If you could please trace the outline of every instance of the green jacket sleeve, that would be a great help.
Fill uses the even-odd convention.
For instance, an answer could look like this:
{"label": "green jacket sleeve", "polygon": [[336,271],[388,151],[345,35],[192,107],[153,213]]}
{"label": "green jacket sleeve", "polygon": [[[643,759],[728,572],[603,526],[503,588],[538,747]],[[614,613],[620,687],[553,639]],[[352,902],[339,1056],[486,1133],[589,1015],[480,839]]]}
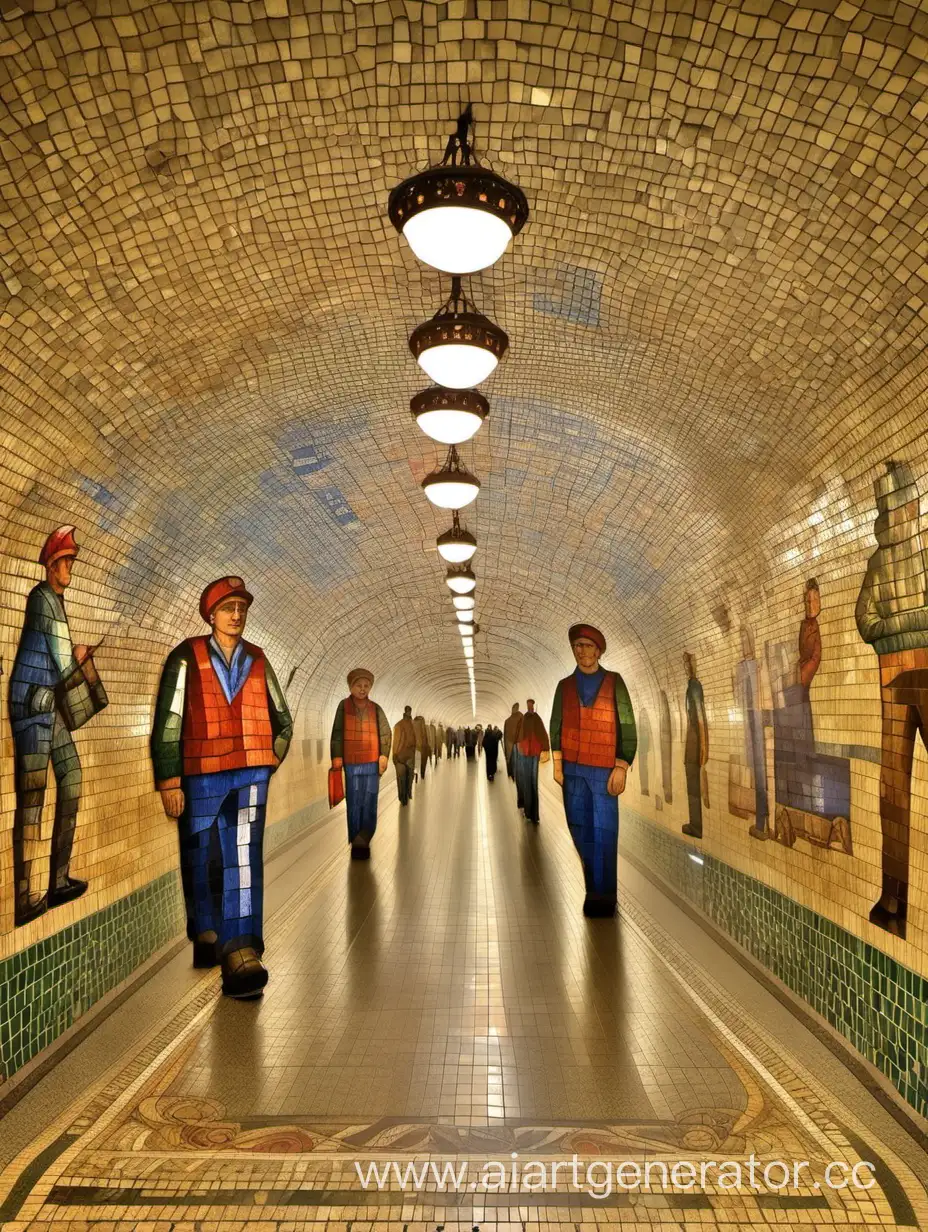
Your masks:
{"label": "green jacket sleeve", "polygon": [[179,778],[182,773],[183,758],[182,749],[182,733],[188,663],[186,646],[182,644],[171,652],[166,661],[160,678],[150,748],[156,786],[166,781]]}
{"label": "green jacket sleeve", "polygon": [[284,694],[268,661],[264,660],[269,710],[273,737],[273,749],[278,761],[282,763],[288,751],[293,733],[293,721]]}
{"label": "green jacket sleeve", "polygon": [[392,731],[385,714],[381,707],[376,703],[379,737],[380,756],[389,757],[392,745]]}
{"label": "green jacket sleeve", "polygon": [[344,701],[341,701],[337,708],[333,724],[330,742],[330,756],[333,761],[337,758],[342,759],[344,755]]}
{"label": "green jacket sleeve", "polygon": [[637,732],[633,709],[627,688],[622,677],[617,672],[615,684],[615,696],[617,720],[616,725],[617,738],[616,747],[616,758],[623,760],[631,766],[637,750]]}
{"label": "green jacket sleeve", "polygon": [[560,681],[556,688],[549,727],[550,747],[552,752],[561,752],[562,708],[562,685]]}

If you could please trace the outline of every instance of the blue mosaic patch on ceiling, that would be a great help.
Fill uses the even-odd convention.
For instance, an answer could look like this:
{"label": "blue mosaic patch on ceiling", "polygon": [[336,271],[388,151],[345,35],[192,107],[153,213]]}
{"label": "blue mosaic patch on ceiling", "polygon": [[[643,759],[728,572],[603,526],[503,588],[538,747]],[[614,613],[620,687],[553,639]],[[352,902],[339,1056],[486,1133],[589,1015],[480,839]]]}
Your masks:
{"label": "blue mosaic patch on ceiling", "polygon": [[360,521],[350,504],[338,487],[328,487],[313,491],[314,497],[337,525],[344,526]]}
{"label": "blue mosaic patch on ceiling", "polygon": [[533,307],[537,312],[567,320],[571,323],[596,328],[600,323],[600,310],[603,281],[602,276],[590,269],[562,262],[556,267],[553,280],[547,279],[545,289],[533,294]]}

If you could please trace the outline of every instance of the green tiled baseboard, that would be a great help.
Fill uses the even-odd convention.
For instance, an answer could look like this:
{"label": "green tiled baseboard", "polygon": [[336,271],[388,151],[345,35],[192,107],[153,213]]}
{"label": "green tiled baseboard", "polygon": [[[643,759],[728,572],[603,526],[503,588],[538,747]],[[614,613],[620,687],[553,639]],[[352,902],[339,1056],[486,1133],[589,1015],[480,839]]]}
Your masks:
{"label": "green tiled baseboard", "polygon": [[[76,1022],[95,1003],[127,977],[161,947],[184,932],[185,920],[179,872],[172,870],[124,898],[0,962],[0,1095],[2,1084]],[[329,812],[327,799],[322,798],[267,828],[265,836],[265,858]]]}
{"label": "green tiled baseboard", "polygon": [[809,1004],[890,1080],[900,1094],[920,1114],[928,1117],[928,980],[824,917],[775,890],[702,852],[703,865],[689,859],[693,847],[625,806],[621,815],[621,846],[693,904]]}
{"label": "green tiled baseboard", "polygon": [[128,976],[153,953],[184,929],[184,914],[179,875],[171,871],[124,898],[0,962],[0,1067],[6,1080],[68,1029],[87,1009]]}

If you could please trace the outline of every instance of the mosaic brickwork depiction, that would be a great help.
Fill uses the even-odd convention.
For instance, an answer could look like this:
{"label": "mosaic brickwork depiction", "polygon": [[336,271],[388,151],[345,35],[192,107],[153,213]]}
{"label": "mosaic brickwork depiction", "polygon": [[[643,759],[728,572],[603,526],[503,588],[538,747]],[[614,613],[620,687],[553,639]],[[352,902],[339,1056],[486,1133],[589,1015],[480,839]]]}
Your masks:
{"label": "mosaic brickwork depiction", "polygon": [[[465,458],[484,483],[470,523],[481,543],[481,632],[476,641],[478,718],[503,723],[514,699],[534,696],[545,718],[568,663],[567,624],[588,619],[607,633],[607,663],[628,682],[643,738],[625,799],[643,816],[710,857],[840,928],[921,977],[928,976],[928,762],[921,740],[928,700],[928,609],[922,503],[928,497],[925,198],[928,14],[895,1],[698,5],[469,0],[387,6],[310,0],[94,5],[0,0],[0,603],[0,958],[28,952],[176,871],[177,835],[154,793],[148,743],[161,666],[172,647],[200,630],[196,597],[209,578],[240,572],[256,596],[248,633],[268,654],[294,717],[293,746],[268,795],[268,822],[308,815],[326,791],[323,746],[350,666],[367,663],[391,724],[409,702],[416,714],[466,721],[470,692],[431,545],[441,526],[417,489],[432,455],[409,461],[408,398],[420,385],[404,340],[447,291],[397,240],[384,215],[389,188],[440,152],[450,119],[471,100],[478,151],[527,192],[533,214],[517,245],[471,289],[513,339],[512,354],[486,386],[494,411]],[[107,699],[72,735],[82,779],[67,877],[88,881],[88,891],[14,927],[17,850],[50,869],[56,815],[66,824],[76,781],[68,743],[29,748],[12,712],[12,671],[47,535],[73,523],[81,546],[65,601],[71,647],[90,647]],[[51,766],[43,804],[17,807],[16,757]]]}

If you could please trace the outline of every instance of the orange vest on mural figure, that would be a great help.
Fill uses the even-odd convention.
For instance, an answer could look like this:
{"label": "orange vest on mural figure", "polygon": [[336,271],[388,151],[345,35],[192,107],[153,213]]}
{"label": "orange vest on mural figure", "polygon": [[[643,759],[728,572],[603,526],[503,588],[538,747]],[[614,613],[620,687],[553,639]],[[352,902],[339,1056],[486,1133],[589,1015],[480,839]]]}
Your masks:
{"label": "orange vest on mural figure", "polygon": [[376,705],[369,700],[363,709],[357,706],[352,696],[344,702],[344,761],[346,765],[365,764],[378,761],[380,754],[380,740]]}
{"label": "orange vest on mural figure", "polygon": [[565,680],[562,689],[562,719],[561,746],[563,759],[567,762],[606,768],[615,766],[617,738],[615,696],[615,673],[607,672],[592,705],[587,708],[581,705],[576,683],[572,675]]}
{"label": "orange vest on mural figure", "polygon": [[276,766],[278,761],[273,748],[273,735],[268,702],[263,652],[256,646],[244,642],[246,650],[254,659],[247,678],[230,704],[210,661],[207,637],[190,639],[194,661],[189,665],[182,735],[184,775],[206,774],[249,767]]}

